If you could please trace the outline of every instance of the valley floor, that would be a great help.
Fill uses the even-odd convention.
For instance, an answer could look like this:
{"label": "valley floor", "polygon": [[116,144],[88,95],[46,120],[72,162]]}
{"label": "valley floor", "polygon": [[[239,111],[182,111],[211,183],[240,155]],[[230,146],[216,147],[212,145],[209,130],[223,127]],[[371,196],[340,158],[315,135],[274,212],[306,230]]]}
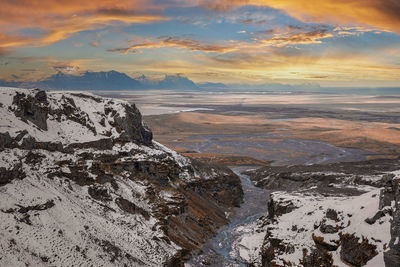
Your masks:
{"label": "valley floor", "polygon": [[[245,195],[244,202],[231,218],[231,222],[203,247],[203,253],[187,262],[187,266],[245,266],[250,264],[256,266],[385,266],[398,266],[399,215],[398,176],[400,148],[400,120],[399,99],[388,97],[298,94],[300,95],[242,94],[187,93],[179,96],[173,92],[161,93],[154,99],[148,95],[124,95],[128,99],[133,99],[148,112],[144,119],[153,130],[157,140],[189,157],[234,166],[252,165],[259,169],[240,174]],[[252,212],[242,218],[243,211]]]}

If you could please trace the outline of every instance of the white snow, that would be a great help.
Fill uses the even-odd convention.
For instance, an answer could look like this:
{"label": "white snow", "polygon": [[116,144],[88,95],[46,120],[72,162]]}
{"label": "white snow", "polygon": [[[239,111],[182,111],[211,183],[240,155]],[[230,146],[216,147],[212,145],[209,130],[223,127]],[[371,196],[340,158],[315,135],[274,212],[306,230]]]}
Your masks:
{"label": "white snow", "polygon": [[[133,263],[124,256],[128,254],[137,259],[137,266],[160,266],[169,258],[176,254],[180,248],[172,242],[168,243],[158,221],[152,212],[158,207],[149,200],[147,191],[149,186],[148,181],[131,179],[132,173],[125,171],[113,176],[117,184],[117,189],[107,182],[101,186],[109,192],[112,199],[106,203],[91,198],[88,193],[89,186],[80,186],[62,175],[72,174],[73,169],[58,162],[68,161],[83,167],[89,176],[96,180],[98,176],[90,171],[94,160],[82,160],[78,155],[84,152],[90,153],[94,156],[102,154],[115,155],[121,152],[128,152],[129,156],[118,158],[123,162],[151,161],[166,164],[176,164],[181,180],[188,181],[205,177],[202,173],[196,177],[188,171],[191,167],[191,161],[170,149],[154,141],[152,147],[132,143],[116,144],[111,150],[77,149],[73,153],[53,152],[42,150],[34,150],[30,152],[42,154],[43,158],[36,164],[26,162],[25,157],[29,151],[18,149],[5,149],[0,152],[0,167],[11,169],[21,162],[26,177],[22,180],[16,179],[0,188],[0,266],[25,266],[26,262],[33,266],[120,266]],[[15,116],[13,111],[16,107],[12,104],[14,95],[18,92],[34,96],[36,91],[11,88],[0,88],[0,133],[8,132],[14,138],[21,130],[27,130],[29,135],[40,141],[60,142],[64,144],[88,142],[110,137],[106,134],[111,132],[111,138],[120,135],[111,124],[113,119],[105,114],[105,109],[109,108],[117,112],[120,117],[126,116],[125,109],[126,101],[97,97],[85,92],[46,92],[50,110],[62,109],[64,105],[69,105],[67,98],[73,99],[76,106],[74,110],[90,127],[94,127],[96,134],[86,126],[62,116],[59,122],[55,116],[49,116],[47,122],[48,130],[41,130],[32,123],[23,121]],[[128,214],[119,208],[114,200],[119,197],[126,199],[150,214],[150,218],[146,219],[142,214]],[[45,210],[31,210],[24,214],[18,211],[20,205],[25,207],[44,204],[48,201],[54,201],[55,206]],[[164,201],[174,201],[176,191],[172,189],[167,190],[159,189],[158,197]],[[113,261],[110,252],[105,251],[105,241],[120,249],[121,255]],[[59,171],[64,174],[49,178],[47,174]],[[32,224],[22,221],[28,215]],[[105,125],[99,123],[105,117]],[[86,97],[77,96],[83,93]]]}
{"label": "white snow", "polygon": [[[68,120],[64,116],[59,123],[54,116],[49,116],[47,122],[49,130],[45,131],[38,128],[30,122],[25,122],[21,120],[16,120],[13,111],[17,108],[12,104],[15,93],[22,93],[33,96],[37,91],[32,90],[0,87],[0,121],[0,132],[9,132],[11,136],[16,136],[18,131],[27,130],[32,137],[39,141],[45,142],[50,141],[54,142],[58,141],[64,144],[93,141],[109,137],[107,135],[110,131],[114,138],[120,135],[109,123],[114,120],[105,114],[105,109],[110,108],[115,111],[121,118],[126,116],[125,107],[128,103],[127,101],[105,98],[100,98],[87,92],[68,92],[46,91],[47,99],[49,103],[49,108],[53,110],[63,109],[63,105],[70,105],[68,99],[72,99],[75,104],[77,112],[85,119],[87,124],[95,129],[96,134],[86,126],[74,121]],[[105,127],[99,123],[104,117]],[[76,96],[79,94],[87,97]]]}
{"label": "white snow", "polygon": [[[364,237],[368,239],[369,243],[376,245],[379,253],[371,262],[369,266],[384,266],[383,259],[384,246],[387,246],[390,239],[390,223],[391,217],[387,215],[380,219],[375,223],[371,225],[365,222],[365,219],[373,217],[379,209],[379,201],[380,189],[375,189],[359,196],[349,197],[328,197],[308,195],[296,193],[278,192],[272,193],[274,199],[279,202],[284,202],[291,201],[297,208],[289,213],[281,215],[273,225],[271,230],[272,236],[282,239],[284,243],[294,245],[296,249],[294,253],[290,254],[286,253],[278,256],[277,263],[283,263],[282,260],[289,261],[295,265],[299,265],[303,255],[302,249],[307,248],[309,252],[315,245],[311,234],[324,238],[324,241],[328,243],[340,239],[338,233],[343,233],[354,234],[361,239]],[[325,216],[327,209],[334,209],[339,215],[339,223],[326,218],[326,225],[338,226],[344,228],[337,233],[333,234],[324,234],[318,228],[314,230],[314,225],[319,225]],[[340,259],[340,246],[337,251],[333,252],[334,265],[344,266]],[[304,231],[291,230],[293,226]]]}

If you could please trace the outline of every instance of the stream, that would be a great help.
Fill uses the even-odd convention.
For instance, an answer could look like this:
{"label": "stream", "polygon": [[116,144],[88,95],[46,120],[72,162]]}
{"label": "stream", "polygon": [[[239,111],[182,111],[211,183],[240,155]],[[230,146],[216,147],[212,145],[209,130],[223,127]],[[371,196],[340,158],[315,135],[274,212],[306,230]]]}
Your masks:
{"label": "stream", "polygon": [[260,217],[267,214],[267,201],[269,197],[269,191],[261,188],[255,187],[248,176],[240,173],[250,168],[242,167],[232,167],[232,169],[240,178],[244,194],[244,201],[240,207],[235,209],[234,214],[230,219],[230,223],[226,226],[220,229],[217,235],[206,243],[202,249],[203,253],[192,258],[189,262],[185,263],[185,267],[206,266],[247,266],[249,261],[253,260],[259,249],[264,238],[264,233],[257,233],[255,225]]}

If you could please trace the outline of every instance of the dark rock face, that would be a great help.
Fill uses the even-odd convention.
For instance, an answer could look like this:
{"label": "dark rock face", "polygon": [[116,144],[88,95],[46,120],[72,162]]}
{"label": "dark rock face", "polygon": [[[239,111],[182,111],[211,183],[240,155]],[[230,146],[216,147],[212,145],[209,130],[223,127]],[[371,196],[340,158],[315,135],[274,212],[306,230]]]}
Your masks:
{"label": "dark rock face", "polygon": [[332,251],[336,251],[338,247],[338,244],[331,244],[326,242],[323,237],[316,236],[315,234],[312,234],[312,238],[314,241],[318,250],[325,251],[323,250]]}
{"label": "dark rock face", "polygon": [[9,148],[16,147],[17,145],[16,141],[12,138],[8,132],[4,132],[6,133],[0,133],[0,151],[4,150],[5,148]]}
{"label": "dark rock face", "polygon": [[240,181],[236,175],[229,169],[220,165],[209,163],[202,162],[198,160],[192,160],[192,165],[196,171],[201,172],[206,172],[212,169],[220,173],[224,173],[224,175],[220,177],[220,182],[216,183],[215,179],[213,179],[191,183],[188,184],[186,188],[191,190],[202,195],[208,194],[214,199],[221,205],[226,206],[230,206],[239,207],[242,202],[243,193]]}
{"label": "dark rock face", "polygon": [[305,249],[303,252],[303,260],[300,262],[302,263],[304,267],[316,267],[314,266],[323,267],[330,267],[334,266],[332,256],[331,254],[323,250],[319,249],[314,249],[309,253]]}
{"label": "dark rock face", "polygon": [[125,137],[128,140],[135,140],[143,144],[147,145],[151,145],[152,139],[152,133],[144,124],[143,126],[141,115],[139,111],[134,104],[125,106],[126,116],[122,118],[117,115],[115,116],[115,120],[117,127],[125,131],[126,134]]}
{"label": "dark rock face", "polygon": [[339,229],[337,228],[339,227],[335,227],[331,225],[327,225],[323,222],[320,227],[321,232],[326,234],[330,234],[337,233]]}
{"label": "dark rock face", "polygon": [[268,206],[268,215],[269,219],[273,219],[282,215],[290,212],[297,208],[296,207],[292,202],[288,201],[284,202],[280,201],[275,201],[273,197],[271,196],[267,204]]}
{"label": "dark rock face", "polygon": [[214,165],[210,165],[199,161],[192,161],[193,170],[189,172],[202,172],[203,168],[212,169],[221,174],[217,177],[211,179],[189,182],[184,186],[178,189],[179,195],[172,200],[160,206],[163,215],[170,214],[167,220],[159,219],[166,224],[165,232],[171,240],[182,247],[182,259],[185,260],[189,259],[191,254],[199,252],[202,245],[210,238],[214,236],[218,228],[228,223],[225,213],[230,207],[237,206],[242,202],[243,194],[239,178],[229,168]]}
{"label": "dark rock face", "polygon": [[340,234],[341,249],[340,252],[341,258],[346,262],[354,266],[361,266],[365,265],[368,261],[378,254],[376,250],[376,246],[368,243],[369,240],[363,239],[359,243],[359,238],[349,234]]}
{"label": "dark rock face", "polygon": [[338,221],[338,216],[337,212],[333,209],[331,209],[329,208],[326,212],[326,218],[330,219],[334,221]]}
{"label": "dark rock face", "polygon": [[389,249],[384,252],[384,259],[386,267],[391,267],[400,266],[400,244],[398,241],[396,244],[396,240],[400,239],[400,179],[393,179],[393,177],[387,177],[385,187],[381,193],[380,203],[380,207],[391,206],[392,201],[394,201],[394,210],[392,215],[393,219],[391,223],[391,239],[389,245]]}
{"label": "dark rock face", "polygon": [[29,164],[36,164],[41,163],[42,159],[43,159],[46,157],[40,153],[35,153],[31,151],[29,151],[25,158],[25,162]]}
{"label": "dark rock face", "polygon": [[391,215],[390,216],[394,215],[392,213],[392,211],[389,207],[389,209],[379,210],[372,218],[368,218],[364,221],[366,222],[367,222],[367,223],[372,225],[372,224],[376,223],[376,221],[383,217],[387,214]]}
{"label": "dark rock face", "polygon": [[137,214],[135,213],[141,214],[147,221],[150,217],[150,214],[143,209],[137,206],[133,203],[123,198],[117,198],[115,201],[119,208],[120,208],[124,211],[133,214]]}
{"label": "dark rock face", "polygon": [[112,199],[112,198],[107,188],[105,188],[101,186],[95,186],[95,185],[88,188],[88,194],[94,199],[102,201],[111,201]]}
{"label": "dark rock face", "polygon": [[275,259],[275,255],[285,251],[287,250],[287,246],[280,239],[272,238],[270,237],[270,233],[267,232],[267,234],[265,238],[268,239],[268,243],[265,243],[262,248],[261,252],[262,256],[262,266],[265,267],[270,267],[274,266],[271,262]]}
{"label": "dark rock face", "polygon": [[22,170],[22,166],[21,164],[17,164],[11,169],[7,169],[4,167],[0,167],[0,187],[5,185],[11,182],[15,179],[24,179],[26,176],[25,172]]}
{"label": "dark rock face", "polygon": [[47,130],[47,126],[48,106],[47,97],[45,92],[37,90],[37,92],[33,98],[31,95],[20,94],[18,93],[14,96],[13,103],[17,107],[14,111],[15,115],[23,120],[32,122],[34,124],[41,130]]}

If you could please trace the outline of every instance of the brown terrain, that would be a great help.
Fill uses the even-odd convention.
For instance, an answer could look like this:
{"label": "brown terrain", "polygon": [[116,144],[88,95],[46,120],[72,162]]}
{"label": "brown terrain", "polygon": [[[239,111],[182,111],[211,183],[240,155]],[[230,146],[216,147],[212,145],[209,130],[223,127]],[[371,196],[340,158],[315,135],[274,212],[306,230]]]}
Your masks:
{"label": "brown terrain", "polygon": [[[222,93],[184,92],[165,91],[155,94],[151,92],[136,92],[128,95],[120,94],[114,96],[135,102],[144,115],[144,120],[153,131],[155,139],[171,148],[191,157],[205,159],[233,165],[267,165],[274,161],[279,165],[290,163],[305,164],[305,158],[315,158],[316,162],[310,163],[319,163],[327,147],[331,145],[339,148],[330,152],[326,156],[330,161],[354,161],[381,158],[396,158],[400,151],[400,99],[396,97],[382,96],[311,94],[303,93],[287,94],[239,93],[232,92]],[[355,149],[350,156],[338,159],[330,159],[331,155],[340,154],[340,148]],[[320,143],[308,143],[301,148],[292,141],[298,142],[302,140],[324,142],[323,146],[319,147]],[[207,145],[207,135],[214,138]],[[307,151],[312,149],[317,144],[313,152]],[[283,162],[280,157],[288,160]]]}
{"label": "brown terrain", "polygon": [[[400,152],[400,128],[399,124],[390,123],[355,121],[311,117],[294,119],[289,121],[275,121],[259,115],[224,115],[194,112],[184,112],[186,113],[168,114],[144,117],[146,121],[153,130],[156,140],[182,153],[192,157],[201,157],[208,158],[212,157],[216,160],[228,163],[230,158],[233,165],[240,163],[246,165],[265,165],[267,162],[235,154],[223,155],[210,155],[210,153],[192,153],[195,151],[188,151],[185,146],[179,143],[203,141],[189,138],[194,135],[205,134],[243,134],[247,133],[256,134],[276,134],[272,137],[251,139],[253,143],[265,140],[277,142],[285,138],[307,139],[323,141],[339,147],[356,148],[375,152],[377,155],[370,155],[367,159],[378,158],[389,158],[396,157]],[[267,153],[267,148],[248,148],[261,153]],[[281,151],[286,154],[291,151]]]}

